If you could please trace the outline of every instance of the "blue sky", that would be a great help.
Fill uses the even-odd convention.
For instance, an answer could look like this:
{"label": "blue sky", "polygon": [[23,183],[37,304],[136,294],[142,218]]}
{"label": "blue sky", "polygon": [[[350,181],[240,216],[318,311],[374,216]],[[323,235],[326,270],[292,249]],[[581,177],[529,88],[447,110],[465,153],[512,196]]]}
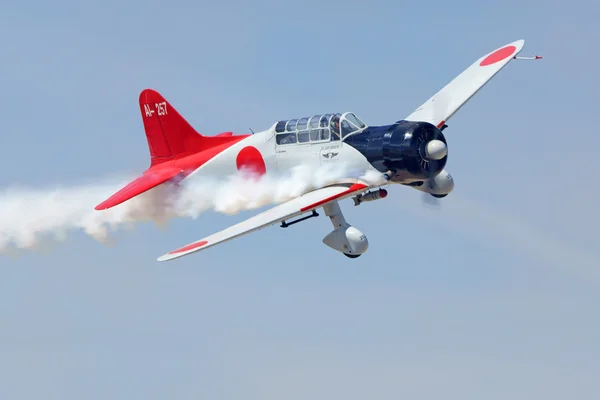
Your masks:
{"label": "blue sky", "polygon": [[304,399],[308,398],[385,399],[401,396],[472,399],[541,398],[598,398],[600,269],[597,228],[597,149],[600,143],[595,122],[599,84],[596,49],[598,2],[537,1],[489,3],[471,1],[410,3],[374,1],[355,4],[340,2],[119,2],[111,0],[95,4],[65,1],[8,3],[0,5],[0,32],[3,38],[0,78],[3,133],[0,137],[0,187],[87,183],[113,174],[142,172],[150,163],[136,98],[146,86],[161,91],[198,130],[206,134],[265,129],[277,120],[332,111],[353,111],[371,125],[396,121],[409,113],[481,55],[516,39],[527,39],[522,55],[543,54],[543,62],[512,62],[449,122],[449,168],[457,185],[438,209],[423,206],[419,192],[393,187],[385,200],[354,209],[350,202],[341,204],[348,220],[367,234],[371,245],[367,255],[350,261],[320,243],[331,227],[326,219],[315,219],[283,232],[276,226],[171,263],[155,263],[156,256],[252,215],[250,211],[232,217],[208,213],[195,220],[175,220],[165,231],[148,224],[116,235],[117,243],[109,248],[77,233],[53,251],[0,260],[0,398],[7,399]]}

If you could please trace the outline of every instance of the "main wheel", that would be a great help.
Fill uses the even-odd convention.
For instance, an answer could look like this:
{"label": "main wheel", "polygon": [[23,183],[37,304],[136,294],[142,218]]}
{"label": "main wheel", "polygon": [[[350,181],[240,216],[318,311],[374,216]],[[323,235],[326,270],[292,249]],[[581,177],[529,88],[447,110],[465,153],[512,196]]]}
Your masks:
{"label": "main wheel", "polygon": [[362,254],[352,254],[342,253],[349,258],[357,258]]}

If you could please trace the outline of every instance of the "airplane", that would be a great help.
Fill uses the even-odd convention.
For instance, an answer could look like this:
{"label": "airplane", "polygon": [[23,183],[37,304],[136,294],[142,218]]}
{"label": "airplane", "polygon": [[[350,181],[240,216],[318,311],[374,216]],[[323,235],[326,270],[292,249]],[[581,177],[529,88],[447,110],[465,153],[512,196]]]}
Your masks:
{"label": "airplane", "polygon": [[454,180],[446,168],[448,148],[444,133],[448,120],[503,68],[513,59],[540,59],[542,56],[518,57],[525,44],[525,40],[517,40],[483,55],[404,119],[384,126],[369,126],[352,112],[329,113],[277,121],[266,130],[250,134],[237,134],[225,132],[212,136],[203,135],[194,129],[162,95],[153,89],[144,89],[139,96],[139,104],[150,154],[150,165],[144,173],[94,208],[98,210],[109,209],[166,182],[180,182],[200,172],[211,176],[224,177],[242,170],[249,171],[259,178],[268,172],[288,171],[299,163],[320,166],[343,161],[356,170],[376,172],[383,180],[375,185],[353,176],[309,191],[230,227],[160,256],[157,261],[173,260],[270,226],[280,223],[283,228],[319,215],[316,209],[322,209],[333,225],[333,230],[321,240],[324,244],[350,258],[357,258],[366,252],[369,246],[366,235],[346,221],[338,202],[351,197],[356,207],[364,202],[379,200],[387,196],[386,185],[399,184],[407,186],[437,198],[445,198],[454,188]]}

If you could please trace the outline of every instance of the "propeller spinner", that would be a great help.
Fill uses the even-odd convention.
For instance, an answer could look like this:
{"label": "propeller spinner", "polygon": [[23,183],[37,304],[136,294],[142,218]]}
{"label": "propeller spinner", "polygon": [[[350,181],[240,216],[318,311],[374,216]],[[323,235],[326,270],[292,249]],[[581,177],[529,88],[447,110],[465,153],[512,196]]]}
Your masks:
{"label": "propeller spinner", "polygon": [[447,147],[445,143],[440,140],[435,139],[428,142],[425,146],[425,154],[428,159],[433,160],[440,160],[447,155]]}

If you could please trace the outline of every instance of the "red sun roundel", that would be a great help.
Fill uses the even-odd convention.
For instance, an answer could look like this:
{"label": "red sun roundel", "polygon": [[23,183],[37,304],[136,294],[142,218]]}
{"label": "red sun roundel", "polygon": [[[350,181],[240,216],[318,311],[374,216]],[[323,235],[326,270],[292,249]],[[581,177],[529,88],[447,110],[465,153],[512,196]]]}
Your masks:
{"label": "red sun roundel", "polygon": [[497,50],[490,54],[484,59],[483,59],[479,65],[482,66],[492,65],[505,59],[512,55],[515,51],[517,47],[510,45],[512,46],[507,46]]}
{"label": "red sun roundel", "polygon": [[200,242],[194,243],[187,245],[183,247],[170,252],[169,254],[174,254],[184,252],[198,248],[208,244],[208,242],[206,241],[202,241]]}
{"label": "red sun roundel", "polygon": [[238,154],[236,160],[236,165],[238,170],[246,169],[256,174],[260,175],[264,175],[266,172],[266,166],[262,155],[259,150],[252,146],[247,146],[242,149]]}

